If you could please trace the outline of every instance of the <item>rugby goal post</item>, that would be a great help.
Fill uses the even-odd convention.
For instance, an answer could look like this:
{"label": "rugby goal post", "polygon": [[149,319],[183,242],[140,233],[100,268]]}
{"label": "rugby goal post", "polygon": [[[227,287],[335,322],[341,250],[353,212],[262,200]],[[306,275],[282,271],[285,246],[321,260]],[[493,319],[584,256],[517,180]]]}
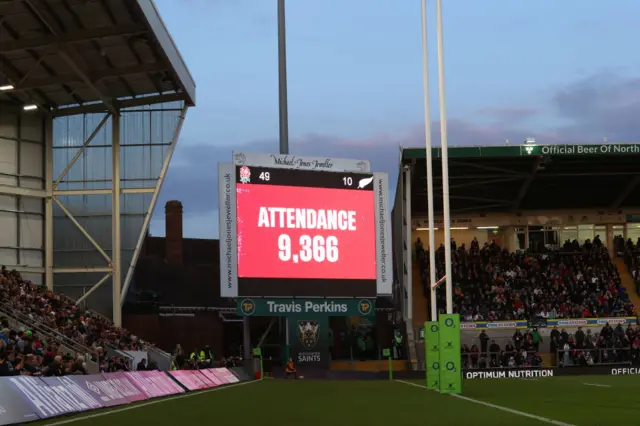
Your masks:
{"label": "rugby goal post", "polygon": [[430,287],[434,290],[439,288],[442,284],[446,282],[446,275],[445,275],[440,279],[438,280]]}

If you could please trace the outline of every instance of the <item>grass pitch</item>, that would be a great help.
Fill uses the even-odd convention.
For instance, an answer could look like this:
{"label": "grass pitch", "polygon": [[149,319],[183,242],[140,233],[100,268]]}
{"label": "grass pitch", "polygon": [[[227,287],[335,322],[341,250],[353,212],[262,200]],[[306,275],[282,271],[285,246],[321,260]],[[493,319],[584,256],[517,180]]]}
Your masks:
{"label": "grass pitch", "polygon": [[375,426],[414,426],[424,424],[463,426],[535,425],[554,424],[560,426],[603,426],[615,424],[640,425],[640,376],[586,376],[528,379],[464,381],[464,397],[446,396],[424,389],[423,382],[357,381],[264,380],[211,391],[189,394],[185,397],[171,398],[69,417],[37,422],[35,425],[99,426],[213,424],[245,424],[253,426],[283,426],[287,425],[324,426],[360,425]]}

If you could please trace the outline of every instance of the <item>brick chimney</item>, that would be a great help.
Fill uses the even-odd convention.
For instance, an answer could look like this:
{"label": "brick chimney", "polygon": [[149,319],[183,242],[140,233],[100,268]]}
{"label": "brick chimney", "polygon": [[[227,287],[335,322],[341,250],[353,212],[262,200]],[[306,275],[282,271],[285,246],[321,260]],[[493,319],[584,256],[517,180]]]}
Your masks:
{"label": "brick chimney", "polygon": [[174,264],[178,265],[182,264],[183,260],[183,206],[181,202],[176,200],[171,200],[166,203],[165,208],[166,242],[166,261],[170,264]]}

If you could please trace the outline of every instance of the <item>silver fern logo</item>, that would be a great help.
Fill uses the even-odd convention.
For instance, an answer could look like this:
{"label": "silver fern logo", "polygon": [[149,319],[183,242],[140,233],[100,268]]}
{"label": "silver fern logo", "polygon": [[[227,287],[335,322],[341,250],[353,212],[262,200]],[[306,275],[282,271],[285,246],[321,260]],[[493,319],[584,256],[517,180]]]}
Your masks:
{"label": "silver fern logo", "polygon": [[368,178],[366,178],[360,179],[358,185],[358,189],[363,189],[373,181],[374,177],[372,176]]}

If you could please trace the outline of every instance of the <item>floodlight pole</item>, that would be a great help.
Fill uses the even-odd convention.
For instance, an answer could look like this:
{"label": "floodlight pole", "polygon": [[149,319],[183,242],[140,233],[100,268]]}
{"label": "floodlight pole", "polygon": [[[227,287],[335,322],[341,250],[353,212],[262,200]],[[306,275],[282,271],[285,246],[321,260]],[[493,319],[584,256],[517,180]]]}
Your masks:
{"label": "floodlight pole", "polygon": [[121,287],[122,283],[121,266],[121,184],[120,161],[121,148],[120,147],[120,131],[121,119],[119,112],[111,115],[112,125],[112,229],[112,251],[111,260],[112,272],[111,276],[112,280],[112,319],[114,324],[119,327],[122,327],[121,308]]}
{"label": "floodlight pole", "polygon": [[[287,73],[286,46],[286,27],[285,0],[277,0],[277,7],[278,46],[278,65],[279,87],[279,124],[280,138],[279,140],[280,154],[289,154],[288,113]],[[290,342],[289,329],[289,319],[285,316],[285,356],[289,357],[289,346]],[[246,326],[248,329],[248,321]]]}
{"label": "floodlight pole", "polygon": [[432,158],[432,140],[431,127],[430,104],[429,75],[427,25],[426,0],[422,0],[422,56],[423,78],[424,115],[425,137],[426,161],[427,190],[429,246],[430,300],[431,321],[437,321],[437,291],[435,287],[436,279],[435,248],[434,213],[433,198],[433,181]]}
{"label": "floodlight pole", "polygon": [[440,106],[441,155],[442,165],[443,216],[445,254],[446,292],[446,310],[447,314],[453,314],[452,263],[450,217],[449,194],[448,153],[447,125],[445,83],[444,70],[443,35],[442,10],[442,0],[436,0],[437,29],[438,51],[439,96]]}
{"label": "floodlight pole", "polygon": [[285,5],[285,0],[278,0],[277,5],[278,46],[278,65],[279,87],[279,125],[280,137],[279,141],[281,154],[289,154],[288,129],[288,105],[287,82],[286,40]]}

